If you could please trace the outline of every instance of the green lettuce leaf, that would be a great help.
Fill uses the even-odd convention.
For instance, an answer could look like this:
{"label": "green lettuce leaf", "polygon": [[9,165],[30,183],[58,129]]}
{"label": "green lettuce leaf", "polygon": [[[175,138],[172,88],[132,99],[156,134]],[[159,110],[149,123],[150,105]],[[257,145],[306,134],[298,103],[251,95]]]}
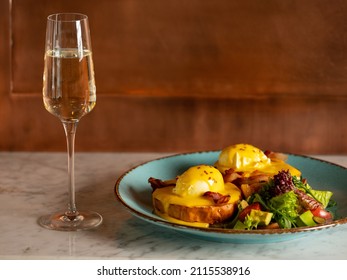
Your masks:
{"label": "green lettuce leaf", "polygon": [[296,219],[298,215],[299,206],[297,197],[294,192],[295,191],[291,191],[275,197],[274,197],[269,200],[268,205],[274,214],[274,218],[279,224],[283,228],[291,228],[296,226]]}

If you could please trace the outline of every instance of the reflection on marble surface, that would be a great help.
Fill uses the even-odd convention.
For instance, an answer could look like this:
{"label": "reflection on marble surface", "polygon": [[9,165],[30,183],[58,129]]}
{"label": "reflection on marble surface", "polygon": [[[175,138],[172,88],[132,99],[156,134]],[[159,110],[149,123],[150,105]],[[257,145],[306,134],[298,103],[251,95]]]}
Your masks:
{"label": "reflection on marble surface", "polygon": [[[347,259],[347,229],[346,225],[318,232],[309,237],[274,244],[225,244],[194,239],[171,230],[158,227],[134,217],[116,200],[114,193],[114,185],[119,176],[129,169],[139,164],[166,155],[155,153],[76,153],[76,197],[78,209],[87,209],[96,211],[103,215],[104,221],[100,227],[91,231],[71,232],[57,232],[41,228],[37,223],[37,218],[41,215],[66,208],[67,195],[67,161],[65,153],[16,153],[2,152],[0,156],[0,259]],[[320,158],[347,166],[347,156],[326,156]]]}

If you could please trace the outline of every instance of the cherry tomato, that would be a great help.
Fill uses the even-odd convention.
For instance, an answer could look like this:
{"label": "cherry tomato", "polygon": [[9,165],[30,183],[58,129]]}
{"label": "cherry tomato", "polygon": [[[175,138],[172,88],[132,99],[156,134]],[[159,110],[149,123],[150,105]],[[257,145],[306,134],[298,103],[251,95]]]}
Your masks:
{"label": "cherry tomato", "polygon": [[252,209],[257,210],[261,210],[261,204],[257,202],[255,202],[249,205],[245,208],[242,210],[241,211],[239,215],[239,219],[242,223],[245,220],[246,216],[250,213]]}
{"label": "cherry tomato", "polygon": [[325,219],[327,221],[332,220],[332,214],[324,209],[323,209],[319,207],[313,210],[311,210],[312,214],[313,214],[313,216]]}

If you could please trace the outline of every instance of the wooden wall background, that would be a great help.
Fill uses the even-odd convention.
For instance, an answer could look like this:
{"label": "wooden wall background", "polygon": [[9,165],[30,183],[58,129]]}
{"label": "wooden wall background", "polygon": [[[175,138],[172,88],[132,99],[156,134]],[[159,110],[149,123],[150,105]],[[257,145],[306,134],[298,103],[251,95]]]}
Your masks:
{"label": "wooden wall background", "polygon": [[44,41],[46,17],[54,12],[80,12],[89,15],[93,47],[98,97],[95,109],[81,120],[76,137],[76,151],[155,151],[176,152],[219,149],[232,143],[247,142],[264,149],[307,154],[347,153],[347,1],[293,0],[289,1],[271,0],[246,0],[242,1],[224,0],[147,0],[75,0],[1,0],[0,5],[0,151],[66,151],[62,125],[57,119],[44,110],[41,97]]}

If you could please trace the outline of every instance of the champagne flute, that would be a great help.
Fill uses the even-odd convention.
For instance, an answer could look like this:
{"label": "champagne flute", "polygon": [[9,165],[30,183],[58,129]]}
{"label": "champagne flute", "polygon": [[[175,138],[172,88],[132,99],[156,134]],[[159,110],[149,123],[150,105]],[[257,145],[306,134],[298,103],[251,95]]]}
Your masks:
{"label": "champagne flute", "polygon": [[102,223],[102,216],[96,212],[88,211],[78,211],[76,207],[75,198],[74,155],[75,136],[77,125],[82,116],[90,112],[94,107],[96,103],[96,93],[89,26],[87,16],[82,14],[70,13],[61,13],[51,15],[47,18],[46,39],[44,62],[43,89],[43,102],[46,109],[52,114],[60,119],[63,125],[66,137],[68,158],[68,191],[69,199],[66,212],[64,211],[40,217],[38,222],[42,226],[49,229],[68,231],[74,231],[94,228]]}

